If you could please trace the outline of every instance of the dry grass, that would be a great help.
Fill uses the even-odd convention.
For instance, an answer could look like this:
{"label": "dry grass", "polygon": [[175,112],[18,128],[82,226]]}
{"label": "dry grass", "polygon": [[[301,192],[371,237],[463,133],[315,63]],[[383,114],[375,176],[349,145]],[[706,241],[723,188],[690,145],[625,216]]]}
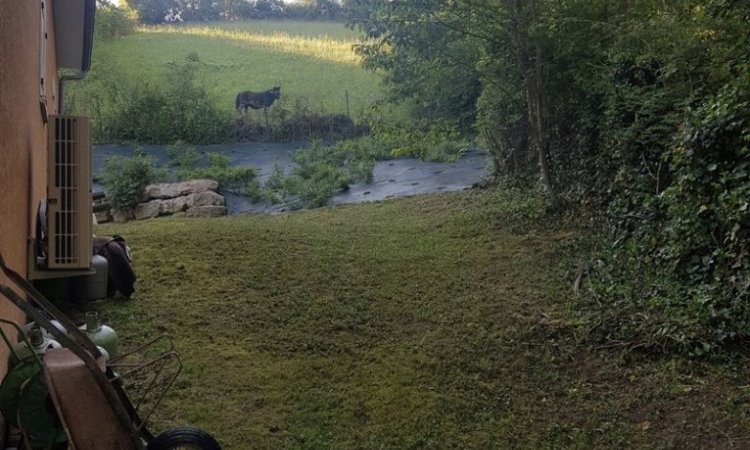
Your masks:
{"label": "dry grass", "polygon": [[[326,33],[315,36],[300,35],[286,30],[276,30],[262,31],[240,27],[236,28],[230,28],[226,25],[213,26],[160,26],[144,27],[139,30],[146,34],[183,35],[216,39],[226,42],[230,42],[240,46],[253,47],[262,47],[285,53],[300,55],[333,62],[358,65],[361,59],[352,50],[356,41],[355,37],[345,38],[338,38]],[[332,27],[339,25],[327,24]]]}

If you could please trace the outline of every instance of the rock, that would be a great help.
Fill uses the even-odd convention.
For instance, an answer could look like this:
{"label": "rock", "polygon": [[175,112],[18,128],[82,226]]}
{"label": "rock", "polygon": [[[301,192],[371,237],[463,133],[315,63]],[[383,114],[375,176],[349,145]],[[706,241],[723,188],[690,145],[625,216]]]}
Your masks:
{"label": "rock", "polygon": [[134,218],[132,210],[126,209],[116,209],[118,210],[113,209],[110,213],[114,222],[119,223],[123,223]]}
{"label": "rock", "polygon": [[216,217],[223,216],[228,214],[228,210],[225,206],[207,205],[205,206],[193,206],[187,209],[184,214],[185,217]]}
{"label": "rock", "polygon": [[96,212],[94,213],[97,223],[104,223],[112,221],[112,216],[110,211],[109,210],[105,210],[105,211]]}
{"label": "rock", "polygon": [[172,198],[209,191],[215,191],[218,187],[218,182],[213,180],[202,179],[200,180],[192,180],[175,183],[163,183],[153,184],[146,187],[146,194],[149,199],[165,199]]}
{"label": "rock", "polygon": [[153,200],[148,202],[136,205],[134,213],[135,219],[141,220],[158,217],[162,210],[162,200]]}
{"label": "rock", "polygon": [[172,215],[176,217],[215,217],[228,214],[224,197],[213,190],[218,189],[218,182],[211,180],[192,180],[187,182],[154,184],[147,187],[147,197],[152,199],[138,204],[130,218],[134,217],[139,220],[147,219],[167,215]]}
{"label": "rock", "polygon": [[188,207],[188,196],[183,196],[172,199],[162,200],[162,207],[161,214],[174,214],[179,213],[185,211]]}
{"label": "rock", "polygon": [[211,191],[202,192],[188,195],[187,198],[187,204],[188,210],[194,207],[209,206],[225,206],[225,200],[223,196],[215,192]]}

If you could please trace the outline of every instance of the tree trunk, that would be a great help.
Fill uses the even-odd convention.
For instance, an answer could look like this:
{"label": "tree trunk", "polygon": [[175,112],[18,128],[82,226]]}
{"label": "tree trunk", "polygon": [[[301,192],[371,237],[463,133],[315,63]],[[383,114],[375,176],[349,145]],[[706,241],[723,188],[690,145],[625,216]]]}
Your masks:
{"label": "tree trunk", "polygon": [[547,138],[548,132],[545,119],[545,108],[542,90],[544,86],[542,52],[538,44],[534,45],[529,34],[529,22],[539,16],[539,8],[540,0],[513,0],[513,9],[515,26],[513,30],[513,38],[516,48],[519,66],[523,75],[529,116],[530,138],[530,144],[537,157],[540,170],[540,176],[542,183],[550,198],[552,205],[556,210],[560,205],[559,200],[551,182],[550,167],[547,152]]}
{"label": "tree trunk", "polygon": [[[530,120],[531,136],[531,143],[537,156],[540,169],[540,174],[543,185],[549,196],[554,208],[559,208],[559,201],[551,183],[550,169],[547,151],[548,150],[547,131],[544,115],[544,109],[543,98],[540,85],[542,80],[539,73],[527,75],[526,86]],[[535,65],[539,65],[538,58]]]}

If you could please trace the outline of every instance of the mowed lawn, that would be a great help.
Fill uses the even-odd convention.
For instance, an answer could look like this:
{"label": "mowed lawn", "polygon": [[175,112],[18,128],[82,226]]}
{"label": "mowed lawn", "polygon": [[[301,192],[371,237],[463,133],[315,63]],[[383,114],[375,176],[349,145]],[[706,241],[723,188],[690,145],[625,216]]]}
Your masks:
{"label": "mowed lawn", "polygon": [[[109,40],[96,40],[93,58],[95,63],[90,78],[97,79],[99,72],[116,71],[120,77],[145,82],[158,82],[170,63],[188,58],[198,59],[197,79],[221,108],[233,110],[236,93],[243,90],[262,91],[279,84],[282,89],[281,104],[290,109],[300,104],[316,112],[331,113],[346,113],[346,97],[348,93],[350,113],[356,119],[360,118],[382,94],[379,74],[363,70],[353,48],[357,41],[357,35],[340,23],[327,22],[265,21],[219,22],[202,25],[186,25],[142,27],[134,34]],[[85,81],[80,86],[85,90],[87,85]]]}
{"label": "mowed lawn", "polygon": [[228,450],[303,448],[309,449],[526,448],[738,448],[748,446],[748,364],[735,361],[723,363],[668,358],[593,347],[582,341],[572,308],[571,284],[575,272],[565,258],[565,247],[577,236],[574,228],[529,226],[522,218],[534,214],[501,190],[405,198],[381,203],[337,207],[269,216],[239,216],[216,219],[165,219],[97,227],[97,234],[121,233],[131,244],[139,280],[134,298],[95,305],[121,335],[121,347],[132,347],[166,330],[173,336],[186,367],[154,419],[153,429],[190,424],[210,430]]}

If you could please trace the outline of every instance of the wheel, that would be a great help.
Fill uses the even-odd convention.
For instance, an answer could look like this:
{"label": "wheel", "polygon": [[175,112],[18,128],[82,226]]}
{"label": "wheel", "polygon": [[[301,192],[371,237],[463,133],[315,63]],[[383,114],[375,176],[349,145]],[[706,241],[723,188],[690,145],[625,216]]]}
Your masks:
{"label": "wheel", "polygon": [[23,384],[18,411],[18,425],[29,442],[34,449],[41,448],[47,449],[59,447],[69,439],[61,423],[41,371],[39,371]]}
{"label": "wheel", "polygon": [[0,387],[0,411],[7,421],[14,426],[18,428],[18,418],[17,414],[21,401],[22,388],[26,382],[37,374],[41,372],[41,367],[34,358],[30,357],[25,359],[7,373]]}
{"label": "wheel", "polygon": [[222,450],[217,441],[209,434],[201,429],[189,427],[181,427],[165,431],[161,433],[148,443],[147,450],[176,450],[180,449],[191,450]]}

